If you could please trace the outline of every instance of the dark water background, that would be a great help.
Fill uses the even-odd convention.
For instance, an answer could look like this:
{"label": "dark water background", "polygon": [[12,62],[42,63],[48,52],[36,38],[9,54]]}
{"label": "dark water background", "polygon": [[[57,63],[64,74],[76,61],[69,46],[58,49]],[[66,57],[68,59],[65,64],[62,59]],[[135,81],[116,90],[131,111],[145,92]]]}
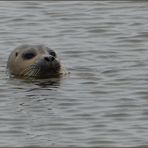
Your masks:
{"label": "dark water background", "polygon": [[[9,2],[0,1],[0,6],[0,107],[0,146],[30,146],[34,145],[39,146],[115,146],[148,146],[148,1],[64,1]],[[48,80],[36,81],[32,82],[20,79],[10,78],[6,73],[6,65],[7,59],[11,51],[17,46],[24,43],[33,44],[41,43],[46,45],[58,52],[61,60],[67,69],[71,74],[55,81]]]}

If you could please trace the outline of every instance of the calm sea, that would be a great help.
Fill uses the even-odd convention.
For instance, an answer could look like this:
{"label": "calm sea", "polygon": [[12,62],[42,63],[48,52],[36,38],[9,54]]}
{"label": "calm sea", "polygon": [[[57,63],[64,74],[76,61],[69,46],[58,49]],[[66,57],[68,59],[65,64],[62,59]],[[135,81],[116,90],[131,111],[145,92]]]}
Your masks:
{"label": "calm sea", "polygon": [[[8,2],[4,1],[0,1],[0,146],[114,146],[137,146],[139,147],[148,146],[148,1],[130,1],[34,1],[31,2],[27,1]],[[53,49],[58,53],[61,60],[70,74],[65,76],[59,80],[39,80],[29,81],[21,79],[10,78],[6,71],[7,60],[10,53],[15,47],[22,44],[44,44]]]}

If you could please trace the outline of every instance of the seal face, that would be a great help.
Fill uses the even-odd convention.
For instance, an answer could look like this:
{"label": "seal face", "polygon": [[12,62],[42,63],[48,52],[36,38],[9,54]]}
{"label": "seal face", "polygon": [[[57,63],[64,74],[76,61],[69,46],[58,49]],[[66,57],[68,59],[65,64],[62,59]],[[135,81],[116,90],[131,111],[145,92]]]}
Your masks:
{"label": "seal face", "polygon": [[58,59],[57,60],[57,55],[55,51],[43,45],[21,45],[13,50],[8,59],[7,66],[8,69],[11,74],[18,76],[28,77],[41,78],[47,78],[51,77],[58,76],[62,73],[61,70],[61,65]]}

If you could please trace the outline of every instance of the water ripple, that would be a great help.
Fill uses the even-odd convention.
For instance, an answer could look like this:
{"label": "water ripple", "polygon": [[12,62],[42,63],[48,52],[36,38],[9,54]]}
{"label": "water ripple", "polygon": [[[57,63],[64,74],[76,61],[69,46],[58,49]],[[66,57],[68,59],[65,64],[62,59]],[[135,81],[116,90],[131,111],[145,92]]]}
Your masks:
{"label": "water ripple", "polygon": [[[59,146],[110,146],[114,147],[118,146],[132,146],[141,147],[148,146],[147,137],[148,137],[147,130],[148,126],[147,122],[148,108],[148,95],[147,91],[148,87],[148,64],[147,60],[148,50],[147,51],[148,44],[147,39],[148,33],[148,14],[147,9],[148,3],[145,1],[140,2],[136,1],[88,1],[84,2],[80,1],[60,1],[41,2],[37,1],[27,2],[8,2],[0,1],[0,32],[2,35],[0,38],[1,47],[0,54],[0,83],[0,146]],[[34,44],[38,43],[45,44],[54,49],[58,52],[61,60],[70,73],[69,75],[59,80],[36,80],[32,81],[10,78],[6,71],[6,64],[9,53],[17,46],[26,43]]]}

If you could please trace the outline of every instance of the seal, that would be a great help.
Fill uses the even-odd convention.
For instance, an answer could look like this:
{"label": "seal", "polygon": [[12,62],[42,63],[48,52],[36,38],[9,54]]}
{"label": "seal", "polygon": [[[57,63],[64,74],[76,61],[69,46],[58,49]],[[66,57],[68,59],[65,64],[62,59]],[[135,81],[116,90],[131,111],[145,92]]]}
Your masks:
{"label": "seal", "polygon": [[28,45],[27,44],[19,46],[13,50],[9,56],[7,64],[7,68],[10,73],[11,74],[15,76],[25,77],[30,78],[47,78],[60,76],[63,73],[62,70],[61,62],[58,60],[57,55],[55,51],[43,45]]}

